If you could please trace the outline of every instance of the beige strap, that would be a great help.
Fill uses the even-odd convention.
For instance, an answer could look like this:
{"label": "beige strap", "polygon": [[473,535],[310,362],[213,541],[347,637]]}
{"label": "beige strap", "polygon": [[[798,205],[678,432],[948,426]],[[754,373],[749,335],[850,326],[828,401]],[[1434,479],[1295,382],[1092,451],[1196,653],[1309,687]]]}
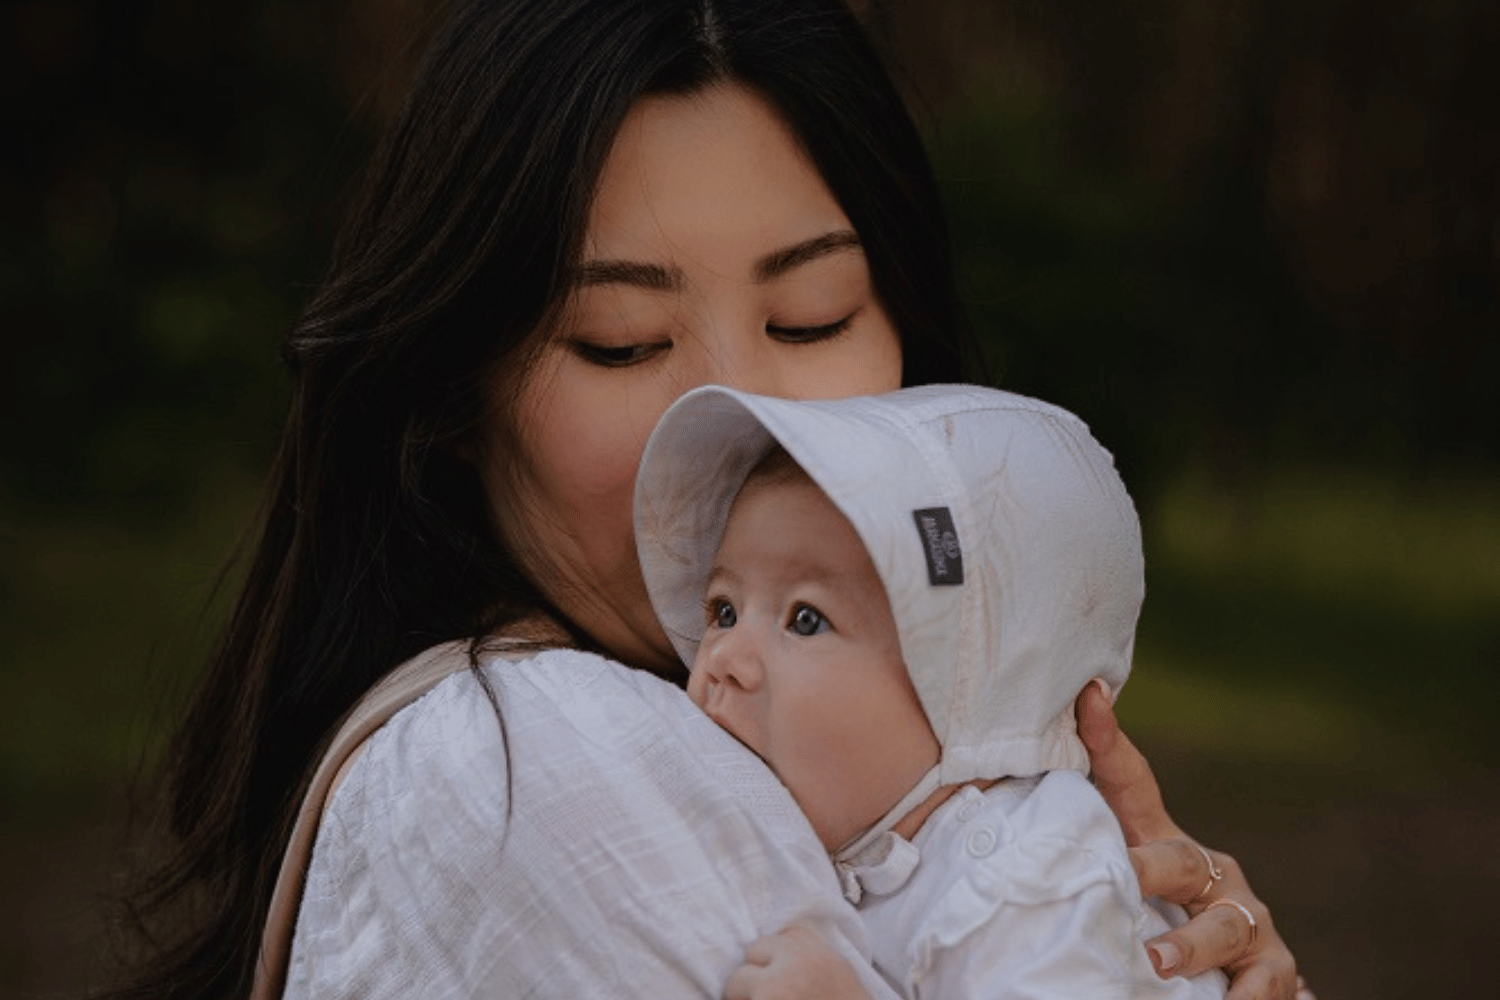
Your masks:
{"label": "beige strap", "polygon": [[469,667],[468,641],[455,641],[431,648],[393,670],[360,700],[335,736],[318,767],[301,806],[276,882],[264,931],[250,1000],[275,1000],[281,996],[285,983],[295,923],[319,822],[340,770],[367,738],[404,707],[412,703],[449,676]]}

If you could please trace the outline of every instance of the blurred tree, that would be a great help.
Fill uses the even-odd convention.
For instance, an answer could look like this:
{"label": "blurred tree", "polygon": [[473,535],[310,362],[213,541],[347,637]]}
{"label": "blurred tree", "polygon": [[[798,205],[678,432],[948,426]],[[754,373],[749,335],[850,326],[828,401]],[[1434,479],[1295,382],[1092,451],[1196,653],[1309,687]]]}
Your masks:
{"label": "blurred tree", "polygon": [[1107,5],[1084,0],[939,0],[894,5],[889,27],[928,102],[938,107],[938,158],[957,208],[959,253],[968,263],[982,331],[992,340],[1004,383],[1061,400],[1085,413],[1149,473],[1197,457],[1233,474],[1277,455],[1422,469],[1452,463],[1492,467],[1500,452],[1500,411],[1487,392],[1500,357],[1500,136],[1500,66],[1490,57],[1500,39],[1500,7],[1482,0],[1341,2],[1334,0],[1146,0]]}
{"label": "blurred tree", "polygon": [[389,114],[404,64],[390,57],[418,37],[420,4],[284,2],[196,4],[154,0],[18,4],[5,8],[7,135],[20,138],[0,166],[0,277],[7,359],[0,376],[0,417],[8,431],[0,448],[0,493],[13,501],[160,511],[223,463],[262,468],[278,425],[284,392],[276,364],[277,345],[322,265],[339,204],[374,123]]}
{"label": "blurred tree", "polygon": [[[856,4],[902,64],[920,117],[930,125],[975,314],[1004,384],[1058,399],[1088,416],[1146,485],[1187,461],[1209,461],[1229,477],[1248,474],[1276,454],[1417,467],[1454,460],[1494,465],[1500,420],[1486,385],[1496,365],[1500,247],[1500,64],[1488,57],[1500,41],[1500,8],[1486,0],[1300,0],[923,0],[864,0]],[[12,149],[0,164],[0,279],[7,362],[0,376],[0,500],[166,512],[220,463],[259,470],[275,435],[283,394],[274,348],[320,270],[344,193],[375,128],[394,111],[426,34],[445,5],[435,0],[239,0],[208,5],[172,0],[74,0],[7,6],[1,69]]]}

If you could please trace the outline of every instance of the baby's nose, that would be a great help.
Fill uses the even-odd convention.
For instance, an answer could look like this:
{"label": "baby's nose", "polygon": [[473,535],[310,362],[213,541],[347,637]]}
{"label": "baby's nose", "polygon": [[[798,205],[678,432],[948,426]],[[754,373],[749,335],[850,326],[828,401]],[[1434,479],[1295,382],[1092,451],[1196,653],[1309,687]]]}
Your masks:
{"label": "baby's nose", "polygon": [[760,686],[764,676],[757,647],[748,629],[740,625],[727,630],[715,643],[707,658],[707,678],[746,692],[757,690]]}

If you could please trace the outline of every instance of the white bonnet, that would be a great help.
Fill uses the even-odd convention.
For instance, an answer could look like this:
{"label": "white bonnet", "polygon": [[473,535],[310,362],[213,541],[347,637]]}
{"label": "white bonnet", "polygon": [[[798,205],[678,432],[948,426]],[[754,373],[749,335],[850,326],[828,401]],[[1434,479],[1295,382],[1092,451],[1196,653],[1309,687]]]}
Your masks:
{"label": "white bonnet", "polygon": [[920,787],[1064,769],[1088,771],[1087,753],[1076,734],[1072,703],[1089,679],[1101,676],[1117,691],[1128,677],[1144,583],[1139,521],[1110,456],[1075,415],[1043,401],[983,387],[952,385],[905,389],[879,396],[796,402],[707,385],[684,395],[665,414],[646,445],[636,486],[634,515],[640,563],[653,605],[679,655],[691,665],[704,628],[702,597],[730,506],[752,467],[778,442],[850,520],[871,556],[892,605],[909,674],[942,750],[941,761]]}

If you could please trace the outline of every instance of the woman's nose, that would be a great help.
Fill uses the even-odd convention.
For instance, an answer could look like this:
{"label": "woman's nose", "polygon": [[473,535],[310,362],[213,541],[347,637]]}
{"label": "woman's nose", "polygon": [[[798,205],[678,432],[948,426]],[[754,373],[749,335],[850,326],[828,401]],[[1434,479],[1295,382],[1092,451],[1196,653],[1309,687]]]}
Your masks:
{"label": "woman's nose", "polygon": [[741,319],[739,323],[744,329],[731,332],[721,327],[706,333],[704,345],[704,362],[699,377],[704,384],[717,384],[761,395],[786,396],[779,359],[766,338],[762,327]]}

